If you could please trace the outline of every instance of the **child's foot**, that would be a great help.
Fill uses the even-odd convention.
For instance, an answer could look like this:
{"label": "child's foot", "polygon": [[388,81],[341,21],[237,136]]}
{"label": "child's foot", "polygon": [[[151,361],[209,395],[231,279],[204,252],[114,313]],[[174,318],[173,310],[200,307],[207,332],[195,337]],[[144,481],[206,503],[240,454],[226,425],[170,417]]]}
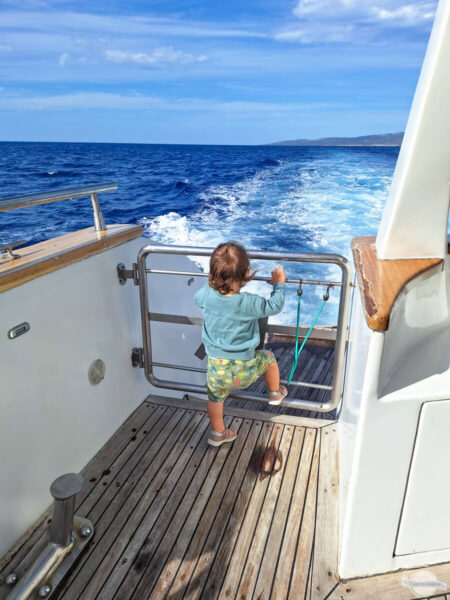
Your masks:
{"label": "child's foot", "polygon": [[279,405],[282,401],[288,394],[286,387],[282,386],[281,385],[279,391],[275,392],[268,391],[268,395],[269,399],[268,404],[275,405]]}
{"label": "child's foot", "polygon": [[228,429],[224,429],[226,430],[222,433],[218,433],[213,430],[210,431],[208,438],[208,444],[215,446],[220,446],[225,443],[229,443],[234,441],[236,439],[237,433],[236,431],[232,431]]}

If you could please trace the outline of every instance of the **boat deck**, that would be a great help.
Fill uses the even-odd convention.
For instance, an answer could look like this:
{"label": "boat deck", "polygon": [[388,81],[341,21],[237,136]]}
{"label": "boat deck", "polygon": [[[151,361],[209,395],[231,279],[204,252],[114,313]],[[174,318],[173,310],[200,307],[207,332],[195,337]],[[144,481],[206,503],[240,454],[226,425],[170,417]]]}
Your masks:
{"label": "boat deck", "polygon": [[[411,576],[412,571],[340,582],[337,575],[338,513],[338,438],[336,422],[258,412],[230,406],[225,409],[227,425],[240,431],[234,444],[215,448],[207,445],[208,423],[204,403],[195,399],[179,400],[151,396],[141,404],[84,469],[85,484],[77,499],[77,513],[91,519],[95,526],[95,535],[87,550],[55,596],[58,600],[131,599],[250,599],[369,600],[382,599],[411,600],[415,595],[401,584],[402,576]],[[49,514],[16,546],[3,570],[3,575],[12,571],[49,522]],[[282,469],[272,475],[264,476],[258,471],[266,448],[279,449]],[[432,571],[443,581],[449,580],[436,566]]]}

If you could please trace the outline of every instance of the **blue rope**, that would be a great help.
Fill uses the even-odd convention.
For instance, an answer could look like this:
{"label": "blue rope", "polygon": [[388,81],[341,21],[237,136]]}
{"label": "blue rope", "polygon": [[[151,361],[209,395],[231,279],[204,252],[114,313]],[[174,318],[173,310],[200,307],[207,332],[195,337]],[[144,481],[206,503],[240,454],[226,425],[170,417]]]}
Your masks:
{"label": "blue rope", "polygon": [[294,360],[287,383],[287,386],[289,386],[291,382],[296,369],[299,357],[320,315],[325,305],[329,298],[329,292],[328,288],[326,293],[323,297],[323,301],[300,347],[298,350],[298,346],[300,323],[301,301],[302,291],[300,287],[297,293],[298,295],[297,317],[296,336],[295,353]]}

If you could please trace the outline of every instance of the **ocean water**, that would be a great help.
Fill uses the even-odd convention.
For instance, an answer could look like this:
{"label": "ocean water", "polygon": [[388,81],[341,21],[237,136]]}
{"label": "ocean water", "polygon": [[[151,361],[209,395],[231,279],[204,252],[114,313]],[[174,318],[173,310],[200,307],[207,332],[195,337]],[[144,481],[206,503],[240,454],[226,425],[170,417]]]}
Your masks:
{"label": "ocean water", "polygon": [[[230,239],[238,240],[248,248],[261,250],[338,253],[350,258],[351,238],[376,233],[398,155],[398,148],[372,147],[334,147],[214,146],[54,143],[4,143],[0,144],[0,198],[111,180],[118,183],[118,191],[101,195],[100,200],[106,223],[141,223],[146,236],[167,244],[213,246]],[[92,209],[88,198],[73,200],[0,213],[0,244],[21,239],[33,243],[92,225]],[[286,270],[290,278],[339,279],[339,269],[325,265],[290,265]],[[324,289],[304,286],[302,323],[309,324],[319,306]],[[285,323],[294,323],[296,307],[296,285],[288,286],[285,311],[274,320]],[[336,323],[338,291],[335,290],[319,320],[319,325]],[[271,288],[263,282],[252,282],[247,289],[268,295]],[[258,274],[268,275],[273,266],[266,263],[255,263]]]}

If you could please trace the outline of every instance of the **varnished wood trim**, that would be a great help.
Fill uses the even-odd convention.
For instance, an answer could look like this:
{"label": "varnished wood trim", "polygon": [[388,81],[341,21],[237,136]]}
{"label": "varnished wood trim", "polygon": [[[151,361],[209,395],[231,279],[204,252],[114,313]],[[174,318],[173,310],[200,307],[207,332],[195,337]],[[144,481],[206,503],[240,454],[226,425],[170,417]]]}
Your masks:
{"label": "varnished wood trim", "polygon": [[[230,416],[254,419],[276,423],[314,428],[320,428],[338,422],[334,420],[319,419],[282,414],[276,414],[268,412],[253,410],[248,410],[225,404],[224,409],[224,414]],[[168,406],[196,410],[202,410],[206,412],[206,401],[189,396],[189,399],[170,398],[161,396],[149,395],[145,401]]]}
{"label": "varnished wood trim", "polygon": [[47,240],[15,251],[21,257],[13,260],[5,258],[0,258],[0,293],[39,277],[57,270],[88,257],[100,253],[109,248],[114,247],[141,236],[143,231],[141,226],[129,225],[109,225],[106,231],[98,232],[92,227]]}
{"label": "varnished wood trim", "polygon": [[389,326],[389,319],[393,305],[400,292],[407,283],[421,273],[442,262],[442,259],[419,259],[381,260],[377,257],[375,245],[375,237],[370,236],[366,237],[354,237],[352,244],[352,248],[359,289],[361,294],[367,324],[373,331],[386,331]]}

